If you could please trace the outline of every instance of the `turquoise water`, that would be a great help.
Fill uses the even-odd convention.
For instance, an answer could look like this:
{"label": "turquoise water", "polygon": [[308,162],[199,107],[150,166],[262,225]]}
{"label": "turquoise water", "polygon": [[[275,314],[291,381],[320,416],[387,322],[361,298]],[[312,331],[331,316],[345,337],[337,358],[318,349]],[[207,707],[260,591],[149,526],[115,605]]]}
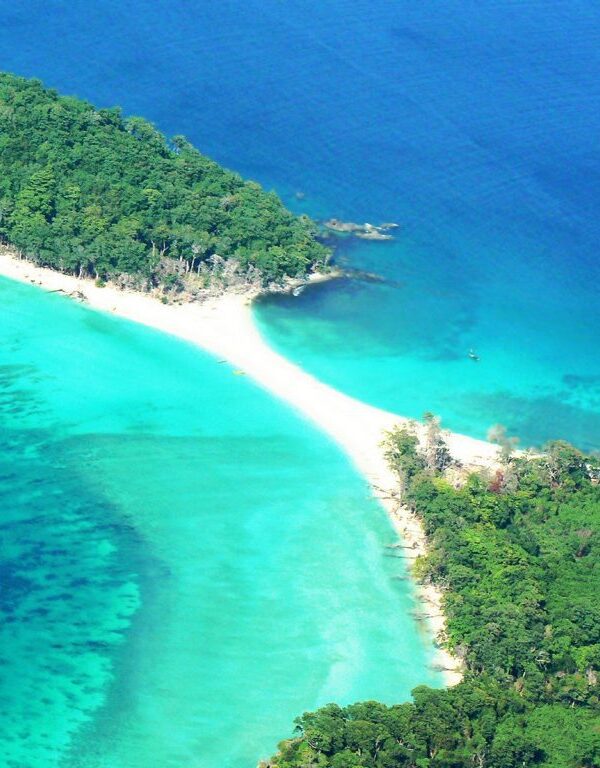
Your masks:
{"label": "turquoise water", "polygon": [[[418,417],[426,408],[440,413],[449,427],[482,437],[494,422],[502,422],[527,445],[562,436],[585,448],[600,447],[600,357],[597,352],[600,215],[600,81],[600,4],[591,0],[521,0],[447,0],[443,3],[378,0],[329,0],[325,2],[266,0],[173,3],[169,0],[97,0],[27,0],[17,3],[0,0],[2,67],[43,79],[56,88],[149,117],[169,134],[184,133],[214,158],[278,190],[295,210],[362,221],[396,221],[402,224],[394,244],[357,244],[339,254],[353,266],[378,273],[390,281],[385,286],[354,281],[313,291],[300,302],[266,306],[259,316],[266,334],[278,347],[329,382],[372,403]],[[466,359],[471,346],[482,356],[479,366]]]}
{"label": "turquoise water", "polygon": [[391,702],[404,699],[415,684],[441,682],[429,666],[433,649],[410,614],[415,605],[402,561],[384,546],[395,539],[386,516],[339,450],[304,421],[225,365],[177,340],[87,309],[38,289],[0,280],[0,502],[1,516],[0,763],[8,768],[175,768],[180,766],[250,768],[290,732],[292,720],[300,712],[326,702],[376,698]]}
{"label": "turquoise water", "polygon": [[[411,265],[401,285],[365,285],[354,279],[309,288],[299,297],[267,299],[258,305],[256,316],[263,335],[275,348],[324,380],[358,398],[409,417],[420,418],[427,410],[442,415],[444,426],[484,439],[491,425],[502,422],[524,447],[542,445],[548,440],[563,438],[586,450],[600,449],[600,361],[597,348],[595,315],[598,303],[592,285],[572,298],[563,293],[564,283],[535,286],[545,301],[529,295],[519,295],[508,274],[505,283],[496,282],[497,275],[483,275],[477,279],[489,285],[485,304],[476,298],[468,305],[470,293],[466,279],[453,290],[443,286],[439,276],[430,272],[415,273]],[[475,364],[466,354],[474,348],[481,359]],[[404,276],[396,269],[394,280]],[[479,272],[496,267],[486,264]]]}

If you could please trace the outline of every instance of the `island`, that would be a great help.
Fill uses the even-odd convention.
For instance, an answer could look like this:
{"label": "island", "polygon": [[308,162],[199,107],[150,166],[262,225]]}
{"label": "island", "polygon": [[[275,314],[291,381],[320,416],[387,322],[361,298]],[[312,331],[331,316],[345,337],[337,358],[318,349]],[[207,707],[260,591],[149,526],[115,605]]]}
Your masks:
{"label": "island", "polygon": [[38,81],[0,73],[0,242],[11,246],[20,255],[61,272],[161,294],[165,298],[201,299],[233,287],[278,285],[324,270],[331,252],[317,240],[317,225],[307,217],[290,214],[276,194],[223,168],[196,150],[182,135],[167,139],[142,117],[123,117],[119,108],[97,109],[83,100],[61,96]]}

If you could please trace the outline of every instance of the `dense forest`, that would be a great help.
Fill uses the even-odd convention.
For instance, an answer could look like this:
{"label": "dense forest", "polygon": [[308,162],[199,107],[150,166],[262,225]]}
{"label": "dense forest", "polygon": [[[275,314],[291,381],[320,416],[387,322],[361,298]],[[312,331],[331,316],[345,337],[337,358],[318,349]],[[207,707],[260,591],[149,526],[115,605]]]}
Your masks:
{"label": "dense forest", "polygon": [[105,279],[124,275],[135,276],[140,284],[161,284],[174,289],[190,274],[205,277],[234,263],[238,273],[268,283],[290,276],[301,276],[327,260],[328,250],[315,240],[316,226],[306,217],[293,216],[275,195],[225,169],[198,152],[182,135],[168,140],[149,123],[138,117],[124,118],[118,108],[97,109],[83,100],[59,95],[39,82],[0,73],[0,240],[42,264],[64,271]]}
{"label": "dense forest", "polygon": [[415,562],[416,577],[441,587],[447,619],[447,646],[464,661],[464,680],[454,688],[439,690],[424,686],[414,689],[412,701],[392,706],[370,701],[343,707],[332,704],[296,719],[297,736],[280,744],[280,753],[265,765],[280,768],[467,768],[590,768],[600,766],[600,463],[597,458],[587,457],[562,441],[549,445],[543,458],[509,458],[496,474],[479,473],[460,478],[438,434],[432,450],[422,452],[413,431],[399,428],[388,436],[387,454],[401,481],[405,501],[421,517],[429,544],[428,554]]}

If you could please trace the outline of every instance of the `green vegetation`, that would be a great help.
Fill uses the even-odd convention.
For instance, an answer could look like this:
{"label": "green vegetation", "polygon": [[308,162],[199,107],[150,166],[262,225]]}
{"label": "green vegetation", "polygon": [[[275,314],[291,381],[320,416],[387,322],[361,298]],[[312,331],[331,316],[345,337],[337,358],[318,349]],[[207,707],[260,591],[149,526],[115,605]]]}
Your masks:
{"label": "green vegetation", "polygon": [[60,270],[104,279],[124,275],[135,276],[139,282],[177,290],[190,274],[204,279],[227,270],[266,283],[304,274],[326,261],[329,252],[315,240],[316,226],[306,217],[294,217],[275,195],[229,171],[202,155],[180,135],[169,141],[149,123],[138,117],[123,118],[118,108],[98,109],[79,99],[60,96],[37,81],[0,73],[0,240],[42,264]]}
{"label": "green vegetation", "polygon": [[[457,489],[435,464],[447,464],[436,422],[428,417],[427,445],[421,453],[415,435],[403,428],[388,435],[387,455],[402,481],[405,500],[421,517],[429,542],[429,553],[415,563],[416,576],[443,589],[447,626],[447,646],[465,661],[464,681],[452,689],[436,690],[423,686],[413,690],[413,701],[389,707],[373,701],[342,707],[332,704],[296,719],[297,737],[281,744],[279,754],[265,765],[281,768],[510,768],[541,766],[548,768],[589,768],[600,766],[600,498],[599,463],[562,442],[551,444],[543,458],[509,458],[498,473],[465,476]],[[453,467],[452,476],[455,481],[460,471]]]}

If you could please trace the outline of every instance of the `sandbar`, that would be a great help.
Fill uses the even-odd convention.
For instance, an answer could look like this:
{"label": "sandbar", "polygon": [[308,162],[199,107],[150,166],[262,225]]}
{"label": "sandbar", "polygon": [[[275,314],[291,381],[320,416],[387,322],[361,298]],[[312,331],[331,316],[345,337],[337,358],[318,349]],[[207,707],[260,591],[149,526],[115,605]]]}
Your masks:
{"label": "sandbar", "polygon": [[[402,551],[409,562],[426,552],[426,539],[419,520],[399,499],[397,478],[387,465],[381,445],[386,432],[396,425],[406,424],[408,419],[357,400],[322,382],[271,348],[260,333],[253,319],[252,304],[257,292],[229,293],[202,303],[164,304],[149,294],[119,289],[111,286],[99,287],[90,279],[82,279],[39,266],[20,258],[7,248],[0,248],[0,276],[35,285],[47,290],[82,296],[91,308],[113,314],[181,338],[230,363],[237,373],[244,373],[269,392],[287,403],[321,429],[341,447],[368,482],[374,495],[388,512],[402,540]],[[444,432],[444,438],[453,457],[469,468],[492,467],[498,462],[498,447],[488,442],[451,432]],[[441,607],[442,595],[433,585],[417,585],[417,594],[424,607],[423,614],[434,637],[443,636],[445,621]],[[461,663],[443,648],[438,648],[435,661],[449,686],[460,682]]]}

